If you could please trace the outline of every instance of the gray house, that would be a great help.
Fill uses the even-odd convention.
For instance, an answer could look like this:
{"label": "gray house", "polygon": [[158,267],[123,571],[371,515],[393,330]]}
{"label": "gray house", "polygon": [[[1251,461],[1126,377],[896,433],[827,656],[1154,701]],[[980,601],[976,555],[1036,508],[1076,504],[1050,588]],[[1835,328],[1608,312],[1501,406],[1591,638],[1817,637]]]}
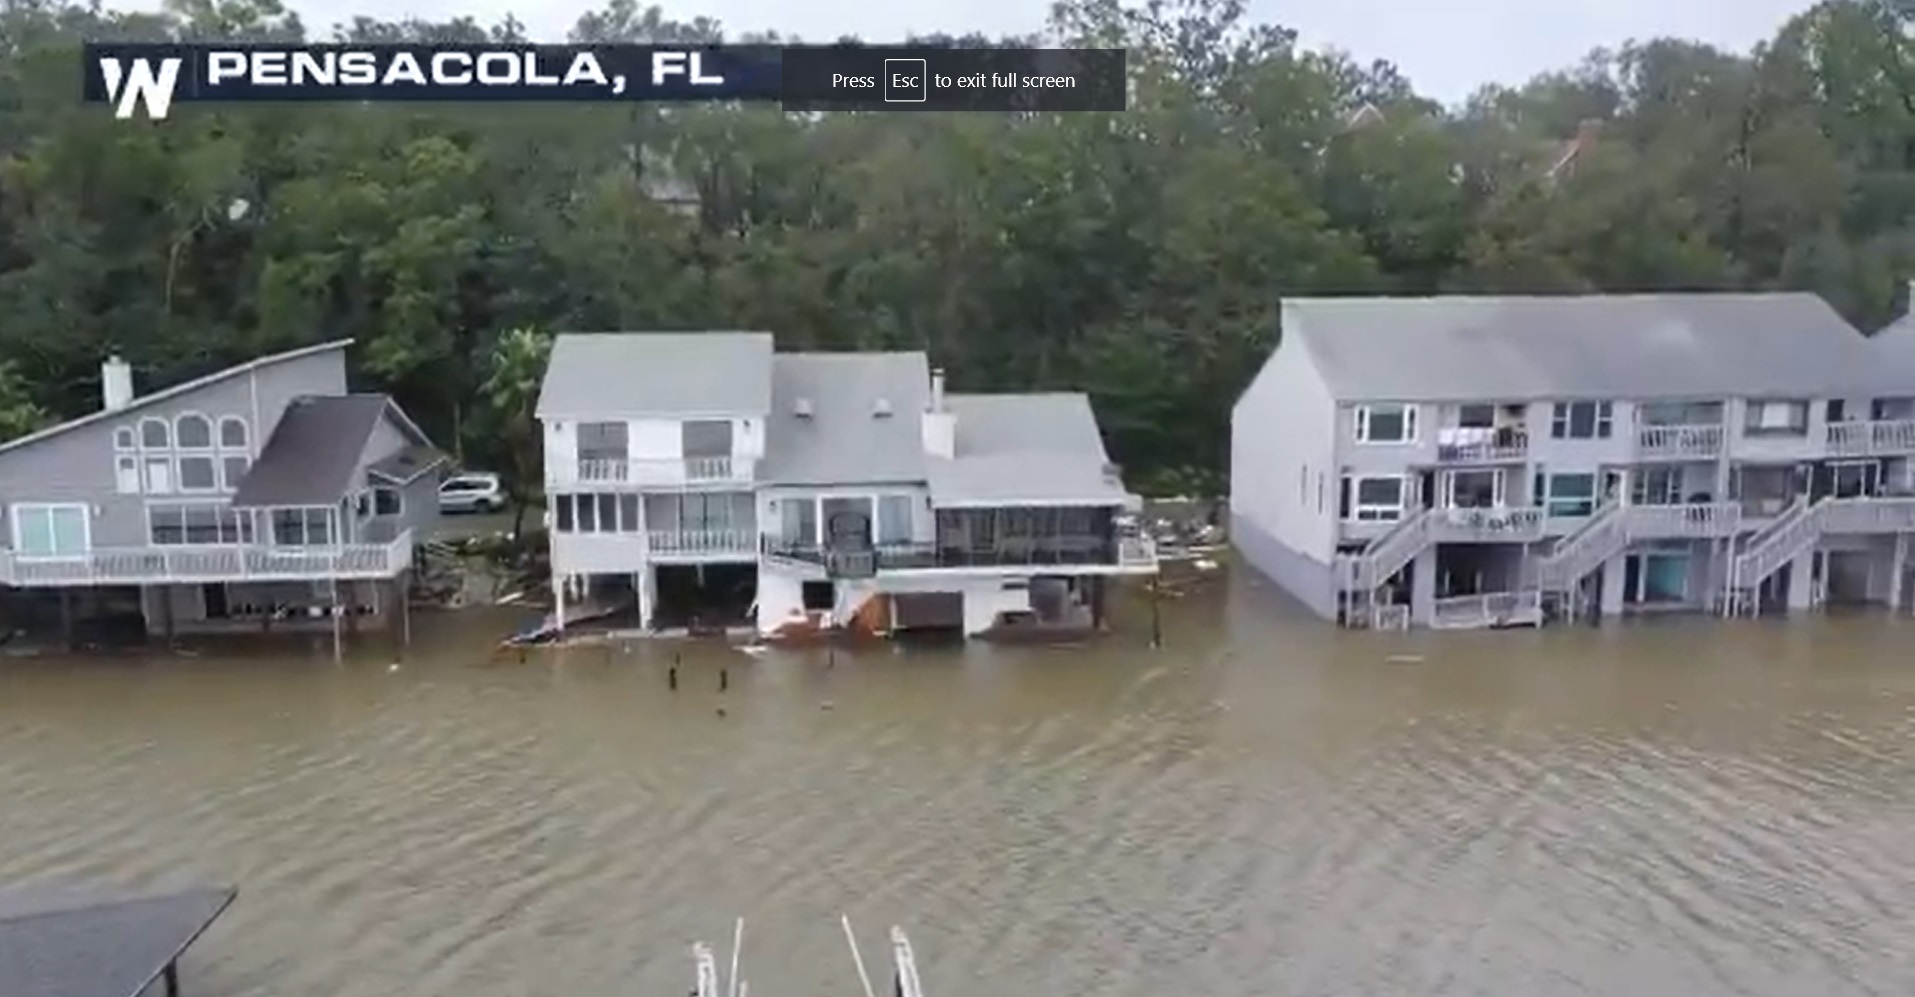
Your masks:
{"label": "gray house", "polygon": [[1101,612],[1104,576],[1154,573],[1157,560],[1147,540],[1120,533],[1119,516],[1131,503],[1106,455],[1088,400],[1082,395],[949,395],[924,353],[775,353],[769,333],[707,332],[565,335],[555,342],[540,401],[556,593],[576,613],[626,612],[639,631],[734,627],[774,636],[852,627],[878,632],[937,626],[978,634],[1008,624],[1045,622]]}
{"label": "gray house", "polygon": [[344,340],[265,357],[149,394],[135,394],[130,366],[116,357],[103,364],[101,410],[0,445],[0,587],[58,590],[67,616],[120,601],[138,607],[150,631],[169,633],[301,624],[337,605],[341,613],[380,618],[403,597],[402,579],[413,563],[414,537],[436,522],[438,454],[424,434],[387,396],[347,393]]}
{"label": "gray house", "polygon": [[1354,626],[1471,627],[1534,624],[1553,618],[1678,610],[1736,613],[1837,602],[1907,603],[1909,546],[1915,527],[1915,366],[1862,336],[1815,296],[1796,294],[1678,294],[1536,298],[1296,299],[1282,304],[1283,339],[1233,411],[1231,508],[1234,541],[1249,561],[1318,613]]}

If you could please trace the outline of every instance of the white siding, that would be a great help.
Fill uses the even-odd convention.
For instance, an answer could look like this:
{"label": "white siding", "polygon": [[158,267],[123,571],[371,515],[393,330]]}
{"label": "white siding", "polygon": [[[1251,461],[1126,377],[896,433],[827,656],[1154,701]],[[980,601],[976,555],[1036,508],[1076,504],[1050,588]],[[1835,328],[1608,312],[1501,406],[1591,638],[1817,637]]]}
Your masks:
{"label": "white siding", "polygon": [[[650,418],[626,420],[607,419],[603,421],[624,421],[628,427],[627,458],[635,462],[656,461],[675,461],[683,458],[682,419]],[[565,420],[543,422],[545,476],[548,486],[565,487],[577,482],[577,426],[580,421],[591,422],[600,420]],[[763,458],[765,450],[764,420],[757,418],[732,418],[732,454],[734,458],[755,461]]]}
{"label": "white siding", "polygon": [[1230,506],[1233,516],[1246,519],[1285,546],[1316,561],[1327,563],[1335,552],[1339,477],[1335,451],[1337,407],[1303,345],[1293,338],[1273,354],[1234,407],[1232,421]]}

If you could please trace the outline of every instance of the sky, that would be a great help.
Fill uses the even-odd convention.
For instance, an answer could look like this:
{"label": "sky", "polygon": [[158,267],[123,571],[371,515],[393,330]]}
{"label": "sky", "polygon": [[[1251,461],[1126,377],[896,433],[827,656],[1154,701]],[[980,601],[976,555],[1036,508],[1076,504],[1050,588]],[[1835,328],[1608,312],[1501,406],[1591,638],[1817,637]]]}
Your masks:
{"label": "sky", "polygon": [[[1248,0],[1252,17],[1296,28],[1307,46],[1341,48],[1363,61],[1389,59],[1405,72],[1421,93],[1454,104],[1485,83],[1518,84],[1539,72],[1572,66],[1594,47],[1616,47],[1633,38],[1679,36],[1742,52],[1770,36],[1789,17],[1809,7],[1810,0],[1400,0]],[[818,42],[852,34],[872,44],[901,40],[909,34],[980,32],[990,36],[1031,33],[1043,27],[1048,0],[915,0],[883,4],[864,0],[660,0],[667,15],[683,21],[702,15],[718,20],[730,34],[768,29]],[[580,13],[603,3],[572,0],[288,0],[315,35],[360,13],[390,21],[413,15],[435,22],[467,14],[485,24],[514,12],[537,40],[559,42]],[[156,7],[150,0],[126,6]]]}

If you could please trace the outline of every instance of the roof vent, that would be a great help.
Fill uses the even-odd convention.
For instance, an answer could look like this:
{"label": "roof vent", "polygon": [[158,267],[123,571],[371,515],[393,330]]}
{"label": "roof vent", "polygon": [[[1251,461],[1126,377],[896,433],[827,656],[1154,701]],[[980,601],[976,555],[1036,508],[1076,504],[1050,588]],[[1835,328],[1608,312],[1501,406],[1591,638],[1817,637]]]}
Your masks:
{"label": "roof vent", "polygon": [[888,399],[881,397],[875,400],[873,408],[873,414],[874,418],[885,418],[889,417],[894,413],[891,404]]}
{"label": "roof vent", "polygon": [[813,414],[813,409],[809,399],[800,397],[795,400],[793,409],[794,413],[798,418],[805,419],[811,418]]}

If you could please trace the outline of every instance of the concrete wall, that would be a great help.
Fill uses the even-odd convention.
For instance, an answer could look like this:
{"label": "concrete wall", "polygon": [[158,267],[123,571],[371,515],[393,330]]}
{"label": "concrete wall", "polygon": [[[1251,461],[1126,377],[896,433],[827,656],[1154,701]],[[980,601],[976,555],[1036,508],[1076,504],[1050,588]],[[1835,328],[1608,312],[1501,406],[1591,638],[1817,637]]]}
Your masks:
{"label": "concrete wall", "polygon": [[[7,522],[0,536],[10,545],[17,541],[12,528],[10,505],[21,502],[81,503],[89,506],[90,543],[94,548],[141,546],[149,541],[145,507],[149,501],[176,502],[197,497],[219,502],[235,482],[211,491],[185,494],[178,489],[177,447],[155,452],[140,445],[141,425],[148,420],[164,420],[171,439],[179,415],[196,412],[213,420],[215,445],[219,440],[219,421],[229,417],[244,420],[248,431],[246,445],[231,454],[255,459],[291,400],[302,395],[337,395],[347,390],[343,347],[254,367],[220,379],[185,394],[142,405],[138,398],[119,414],[90,421],[0,455],[0,507],[6,507]],[[147,461],[170,463],[173,488],[161,495],[146,487]],[[141,476],[135,488],[123,490],[118,471],[122,460],[131,460]],[[217,460],[224,453],[216,447],[212,452]]]}

